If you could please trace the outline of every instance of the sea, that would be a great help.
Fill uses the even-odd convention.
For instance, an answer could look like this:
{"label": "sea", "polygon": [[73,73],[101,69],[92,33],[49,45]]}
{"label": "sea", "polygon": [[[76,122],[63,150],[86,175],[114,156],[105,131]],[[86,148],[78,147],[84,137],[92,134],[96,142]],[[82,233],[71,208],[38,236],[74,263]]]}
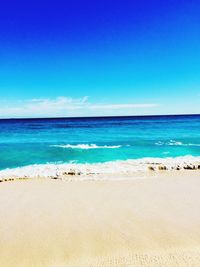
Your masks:
{"label": "sea", "polygon": [[147,157],[154,158],[162,158],[188,156],[200,156],[200,115],[172,115],[168,116],[139,116],[117,117],[64,118],[40,119],[0,119],[0,170],[11,168],[15,168],[37,164],[96,163],[110,162],[119,160],[140,159]]}

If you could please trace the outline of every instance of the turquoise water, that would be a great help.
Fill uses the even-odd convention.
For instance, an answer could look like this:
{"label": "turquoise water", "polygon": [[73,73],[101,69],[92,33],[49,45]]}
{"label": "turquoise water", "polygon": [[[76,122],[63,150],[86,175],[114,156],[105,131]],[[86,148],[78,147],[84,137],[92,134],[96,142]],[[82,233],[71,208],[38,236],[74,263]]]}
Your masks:
{"label": "turquoise water", "polygon": [[189,155],[200,156],[200,115],[190,115],[188,116],[156,116],[124,117],[94,118],[42,119],[34,119],[0,120],[0,169],[19,167],[34,164],[57,163],[67,163],[71,162],[80,163],[90,163],[112,161],[117,160],[136,159],[146,157],[173,157]]}

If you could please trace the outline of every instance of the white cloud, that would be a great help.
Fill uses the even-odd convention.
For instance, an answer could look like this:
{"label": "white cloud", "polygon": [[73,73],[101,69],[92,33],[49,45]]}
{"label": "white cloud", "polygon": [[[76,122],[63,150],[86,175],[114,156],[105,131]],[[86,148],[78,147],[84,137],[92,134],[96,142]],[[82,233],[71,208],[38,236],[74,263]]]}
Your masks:
{"label": "white cloud", "polygon": [[3,103],[1,103],[0,112],[0,118],[11,117],[42,117],[75,116],[84,116],[107,115],[127,115],[126,112],[129,112],[129,116],[133,114],[133,110],[138,108],[142,108],[146,110],[158,106],[155,104],[150,104],[146,103],[138,104],[106,104],[90,103],[87,96],[81,98],[59,97],[53,99],[36,99],[38,98],[27,100],[23,100],[11,105]]}

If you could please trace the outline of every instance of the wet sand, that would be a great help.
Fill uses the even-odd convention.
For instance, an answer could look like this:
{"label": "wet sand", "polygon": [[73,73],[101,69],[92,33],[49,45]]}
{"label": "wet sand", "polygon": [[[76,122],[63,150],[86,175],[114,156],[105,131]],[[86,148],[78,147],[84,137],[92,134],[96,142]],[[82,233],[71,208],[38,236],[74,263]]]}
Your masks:
{"label": "wet sand", "polygon": [[45,179],[4,182],[0,184],[0,266],[7,267],[41,266],[48,267],[59,266],[82,267],[139,266],[151,267],[160,266],[199,266],[200,260],[200,171],[189,171],[187,172],[167,172],[163,175],[158,173],[148,178],[120,180],[116,181],[103,180],[93,181],[66,181]]}

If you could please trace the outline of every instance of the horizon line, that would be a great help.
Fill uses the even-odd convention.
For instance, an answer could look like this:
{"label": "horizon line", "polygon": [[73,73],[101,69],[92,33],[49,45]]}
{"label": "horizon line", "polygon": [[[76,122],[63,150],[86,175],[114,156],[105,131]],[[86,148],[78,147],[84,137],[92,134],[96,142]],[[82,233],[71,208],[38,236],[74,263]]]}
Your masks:
{"label": "horizon line", "polygon": [[0,118],[0,120],[29,120],[46,119],[73,119],[90,118],[113,118],[134,117],[154,117],[171,116],[200,116],[200,113],[196,113],[186,114],[182,113],[184,114],[156,114],[138,115],[117,115],[95,116],[84,116],[64,117],[66,116],[62,117],[14,117],[4,118]]}

